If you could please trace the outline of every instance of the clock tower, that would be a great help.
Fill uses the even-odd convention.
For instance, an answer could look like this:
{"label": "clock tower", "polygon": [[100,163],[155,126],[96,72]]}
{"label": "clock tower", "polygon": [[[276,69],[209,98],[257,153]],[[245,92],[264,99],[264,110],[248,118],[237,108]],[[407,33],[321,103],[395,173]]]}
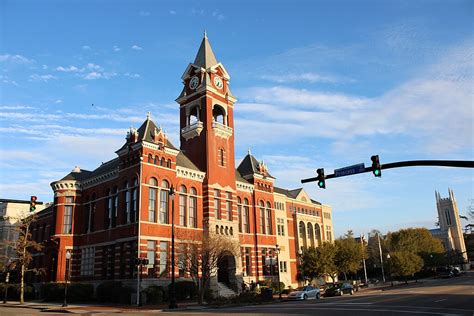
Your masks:
{"label": "clock tower", "polygon": [[184,86],[180,95],[176,100],[180,106],[180,137],[181,149],[190,160],[200,169],[206,173],[205,183],[209,187],[224,189],[228,191],[235,191],[234,126],[234,116],[233,112],[235,99],[229,88],[230,77],[223,65],[216,59],[206,34],[205,33],[194,62],[189,64],[182,76]]}

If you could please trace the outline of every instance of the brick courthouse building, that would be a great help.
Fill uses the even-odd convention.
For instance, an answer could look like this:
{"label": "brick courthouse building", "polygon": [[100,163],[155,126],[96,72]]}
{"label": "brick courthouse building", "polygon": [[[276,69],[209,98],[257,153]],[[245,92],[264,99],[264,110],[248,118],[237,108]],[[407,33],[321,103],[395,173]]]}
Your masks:
{"label": "brick courthouse building", "polygon": [[[46,246],[41,254],[36,255],[33,264],[47,267],[46,274],[35,281],[64,281],[66,271],[66,251],[71,253],[71,280],[81,282],[100,282],[107,279],[120,280],[135,285],[137,269],[133,260],[138,257],[148,257],[149,265],[143,270],[146,283],[162,284],[170,282],[171,212],[169,190],[175,188],[174,202],[175,206],[176,248],[177,256],[196,242],[196,238],[187,238],[179,236],[201,236],[208,231],[233,237],[241,246],[241,258],[230,257],[219,266],[217,280],[233,288],[243,280],[247,282],[270,278],[271,269],[267,266],[276,244],[280,245],[279,266],[281,281],[288,285],[296,286],[298,250],[303,247],[316,246],[323,241],[333,239],[331,208],[313,200],[301,189],[289,190],[278,188],[264,163],[259,161],[249,152],[236,169],[234,153],[234,97],[229,88],[229,75],[223,65],[217,61],[205,34],[194,62],[188,65],[182,77],[184,86],[177,100],[180,113],[180,150],[172,144],[163,130],[154,123],[149,114],[140,128],[128,130],[125,144],[116,151],[116,158],[103,164],[93,171],[82,170],[77,167],[63,178],[51,184],[54,194],[54,204],[40,213],[33,229],[33,239],[45,242]],[[177,266],[174,273],[177,279],[190,277]]]}

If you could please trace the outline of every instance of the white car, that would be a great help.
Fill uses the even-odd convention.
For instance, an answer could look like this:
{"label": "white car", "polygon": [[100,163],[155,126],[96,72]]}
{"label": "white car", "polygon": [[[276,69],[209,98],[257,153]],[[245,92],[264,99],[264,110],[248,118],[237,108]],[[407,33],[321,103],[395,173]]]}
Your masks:
{"label": "white car", "polygon": [[316,299],[320,299],[320,292],[319,288],[315,288],[309,285],[297,288],[296,291],[291,292],[288,296],[288,299],[293,300],[299,300]]}

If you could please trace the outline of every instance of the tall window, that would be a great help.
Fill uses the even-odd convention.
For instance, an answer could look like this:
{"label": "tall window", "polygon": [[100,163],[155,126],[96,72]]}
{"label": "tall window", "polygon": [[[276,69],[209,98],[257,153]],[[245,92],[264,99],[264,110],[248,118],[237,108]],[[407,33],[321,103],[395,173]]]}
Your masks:
{"label": "tall window", "polygon": [[331,230],[331,226],[327,225],[326,228],[326,240],[328,241],[332,241]]}
{"label": "tall window", "polygon": [[168,189],[169,187],[169,183],[165,180],[163,180],[160,192],[160,223],[164,224],[168,224],[168,217],[169,219],[168,212],[168,197],[169,193]]}
{"label": "tall window", "polygon": [[219,162],[220,166],[225,166],[225,152],[223,148],[222,148],[220,149],[219,150]]}
{"label": "tall window", "polygon": [[130,202],[131,192],[129,189],[129,183],[127,182],[125,182],[125,192],[124,197],[125,203],[124,207],[125,215],[124,219],[125,223],[130,223],[130,207],[131,209]]}
{"label": "tall window", "polygon": [[263,234],[265,234],[265,210],[263,201],[260,201],[259,206],[260,204],[260,232]]}
{"label": "tall window", "polygon": [[226,198],[227,196],[226,205],[227,218],[230,222],[231,221],[233,220],[232,211],[232,193],[228,192],[227,191]]}
{"label": "tall window", "polygon": [[216,218],[220,220],[221,218],[221,216],[219,204],[219,190],[214,190],[214,210]]}
{"label": "tall window", "polygon": [[195,188],[191,188],[190,190],[189,205],[189,226],[192,227],[196,228],[197,226],[197,193]]}
{"label": "tall window", "polygon": [[244,199],[243,219],[243,232],[248,233],[250,233],[249,216],[249,202],[247,198]]}
{"label": "tall window", "polygon": [[152,240],[148,240],[147,243],[147,258],[149,262],[148,266],[148,269],[153,268],[155,265],[155,255],[156,245],[156,241]]}
{"label": "tall window", "polygon": [[279,236],[285,236],[285,219],[281,218],[277,218],[277,232]]}
{"label": "tall window", "polygon": [[93,276],[94,274],[95,247],[91,247],[89,248],[84,248],[82,249],[81,258],[81,263],[80,272],[81,276]]}
{"label": "tall window", "polygon": [[115,187],[114,189],[113,206],[112,226],[113,227],[117,226],[116,225],[116,223],[118,212],[118,205],[119,201],[118,192],[118,187]]}
{"label": "tall window", "polygon": [[180,186],[179,192],[180,190],[179,201],[179,225],[182,226],[186,226],[186,211],[187,205],[186,187],[184,186]]}
{"label": "tall window", "polygon": [[156,213],[157,197],[157,193],[158,189],[157,188],[158,184],[156,179],[152,177],[149,181],[149,186],[150,184],[149,191],[149,196],[148,217],[148,221],[152,222],[156,222]]}
{"label": "tall window", "polygon": [[[65,205],[64,209],[63,224],[63,234],[71,234],[72,232],[72,221],[73,205]],[[71,197],[66,197],[65,199],[65,203],[68,204],[72,204],[75,198]]]}
{"label": "tall window", "polygon": [[92,196],[91,200],[91,207],[89,219],[89,224],[88,222],[89,227],[88,232],[93,232],[94,230],[94,223],[96,212],[96,204],[95,199],[96,201],[96,195],[95,192]]}
{"label": "tall window", "polygon": [[271,205],[268,201],[267,203],[266,216],[266,233],[270,235],[273,233],[272,228],[272,218]]}
{"label": "tall window", "polygon": [[446,223],[448,226],[452,224],[450,214],[448,209],[445,210]]}
{"label": "tall window", "polygon": [[251,266],[251,251],[249,247],[246,247],[245,250],[245,269],[247,276],[251,276],[252,275]]}
{"label": "tall window", "polygon": [[238,197],[237,200],[237,210],[238,220],[239,232],[242,232],[242,206],[241,204],[242,202],[240,197]]}
{"label": "tall window", "polygon": [[107,210],[106,223],[105,228],[111,228],[112,222],[113,205],[112,192],[113,191],[109,190],[107,192],[107,196],[108,196],[106,200]]}
{"label": "tall window", "polygon": [[161,242],[160,243],[160,255],[159,272],[160,276],[162,276],[167,273],[168,254],[168,242],[163,241]]}
{"label": "tall window", "polygon": [[138,205],[137,204],[137,193],[138,181],[136,177],[133,182],[132,196],[132,200],[130,216],[131,221],[134,222],[136,221]]}

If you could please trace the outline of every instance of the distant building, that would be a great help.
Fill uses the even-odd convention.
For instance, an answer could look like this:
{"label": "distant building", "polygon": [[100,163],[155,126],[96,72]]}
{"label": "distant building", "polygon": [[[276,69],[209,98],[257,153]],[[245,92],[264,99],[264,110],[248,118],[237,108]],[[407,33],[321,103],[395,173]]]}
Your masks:
{"label": "distant building", "polygon": [[[0,261],[4,264],[8,264],[8,259],[14,257],[14,250],[12,247],[14,243],[18,238],[18,232],[15,226],[19,219],[28,215],[29,215],[30,201],[26,200],[0,199],[0,216],[2,219],[0,222]],[[39,212],[45,208],[44,202],[37,202],[35,212]]]}
{"label": "distant building", "polygon": [[459,215],[458,207],[453,193],[451,189],[449,189],[449,198],[441,198],[439,192],[435,192],[437,208],[438,212],[439,228],[430,230],[431,234],[435,237],[441,240],[447,252],[448,251],[453,251],[460,254],[466,263],[468,260],[461,222]]}

